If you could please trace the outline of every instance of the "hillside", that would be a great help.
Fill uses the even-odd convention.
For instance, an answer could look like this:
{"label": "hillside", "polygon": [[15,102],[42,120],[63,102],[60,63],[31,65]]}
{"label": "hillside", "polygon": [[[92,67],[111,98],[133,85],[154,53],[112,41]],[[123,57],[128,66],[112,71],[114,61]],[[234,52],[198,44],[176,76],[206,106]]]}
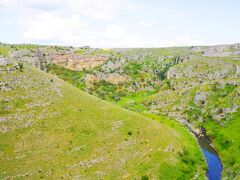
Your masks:
{"label": "hillside", "polygon": [[[200,137],[205,133],[209,137],[211,146],[216,150],[221,159],[223,167],[222,177],[232,179],[240,177],[239,140],[238,129],[239,125],[240,101],[240,44],[209,46],[175,47],[167,48],[119,49],[94,49],[87,47],[81,47],[79,48],[69,47],[27,45],[5,45],[2,45],[2,54],[7,55],[19,62],[23,62],[31,65],[53,74],[82,90],[88,93],[127,109],[152,117],[158,116],[171,118],[185,125],[192,131]],[[169,118],[160,121],[169,127]],[[95,60],[103,58],[106,59],[96,62]]]}
{"label": "hillside", "polygon": [[[4,58],[0,58],[0,65],[0,165],[0,179],[17,179],[21,178],[40,179],[61,179],[130,179],[134,178],[151,179],[190,179],[194,177],[198,179],[204,179],[206,166],[199,148],[193,136],[189,134],[187,130],[178,124],[166,118],[158,117],[159,122],[152,120],[141,115],[113,105],[88,94],[54,76],[29,66],[25,63]],[[44,69],[43,61],[31,61],[37,66]],[[8,55],[8,50],[4,47],[2,52]],[[35,57],[26,56],[25,61]]]}

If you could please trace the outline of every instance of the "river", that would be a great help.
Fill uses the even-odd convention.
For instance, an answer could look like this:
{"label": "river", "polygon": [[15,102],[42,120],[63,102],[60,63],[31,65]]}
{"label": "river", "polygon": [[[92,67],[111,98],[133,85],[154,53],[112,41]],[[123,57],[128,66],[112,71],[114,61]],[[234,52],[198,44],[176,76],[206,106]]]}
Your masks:
{"label": "river", "polygon": [[222,167],[221,161],[215,149],[210,145],[210,141],[208,137],[206,135],[199,137],[199,136],[197,137],[199,145],[200,145],[202,151],[207,163],[208,167],[207,176],[209,180],[219,180],[221,179]]}

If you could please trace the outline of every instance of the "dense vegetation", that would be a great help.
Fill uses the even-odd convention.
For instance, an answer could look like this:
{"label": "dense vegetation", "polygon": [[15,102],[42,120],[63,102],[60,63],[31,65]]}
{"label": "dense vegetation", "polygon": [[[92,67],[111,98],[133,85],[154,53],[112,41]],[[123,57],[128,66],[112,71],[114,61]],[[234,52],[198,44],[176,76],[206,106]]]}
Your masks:
{"label": "dense vegetation", "polygon": [[62,79],[72,84],[82,90],[85,86],[85,82],[83,80],[84,75],[84,71],[75,71],[58,66],[54,64],[48,64],[47,67],[47,72],[56,74],[57,75]]}

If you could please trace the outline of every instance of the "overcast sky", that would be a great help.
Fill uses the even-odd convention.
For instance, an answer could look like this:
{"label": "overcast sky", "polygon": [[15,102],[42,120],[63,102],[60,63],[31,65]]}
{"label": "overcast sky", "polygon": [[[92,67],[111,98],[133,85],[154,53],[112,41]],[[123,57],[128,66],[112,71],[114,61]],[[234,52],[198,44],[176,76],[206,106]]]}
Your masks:
{"label": "overcast sky", "polygon": [[240,0],[0,0],[0,41],[10,43],[27,43],[50,44],[79,46],[88,45],[92,47],[153,47],[214,44],[235,43],[240,42]]}

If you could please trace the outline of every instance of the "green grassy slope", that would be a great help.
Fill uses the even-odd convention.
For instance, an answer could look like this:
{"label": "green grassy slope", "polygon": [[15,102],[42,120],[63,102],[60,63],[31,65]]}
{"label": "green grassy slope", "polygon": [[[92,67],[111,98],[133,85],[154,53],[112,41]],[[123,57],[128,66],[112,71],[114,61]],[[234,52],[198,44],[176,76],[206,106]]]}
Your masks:
{"label": "green grassy slope", "polygon": [[1,179],[15,178],[46,179],[56,179],[63,178],[70,179],[74,178],[81,179],[127,179],[148,177],[151,179],[157,178],[168,179],[189,179],[196,177],[203,180],[206,167],[201,153],[195,139],[182,127],[176,124],[165,124],[157,122],[132,112],[113,105],[96,98],[83,92],[69,84],[51,75],[42,72],[38,70],[24,65],[23,70],[17,70],[11,64],[1,68],[0,75],[1,88],[0,101],[0,176]]}

